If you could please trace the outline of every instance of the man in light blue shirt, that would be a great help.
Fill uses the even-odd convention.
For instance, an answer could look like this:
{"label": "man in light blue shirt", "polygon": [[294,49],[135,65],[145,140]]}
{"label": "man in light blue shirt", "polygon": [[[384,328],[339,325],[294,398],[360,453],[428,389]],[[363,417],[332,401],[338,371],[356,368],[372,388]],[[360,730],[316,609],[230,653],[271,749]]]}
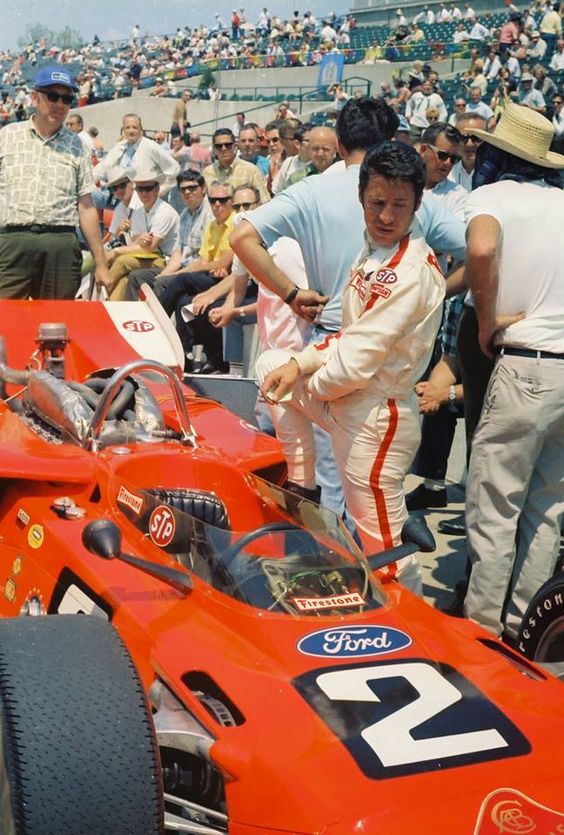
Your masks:
{"label": "man in light blue shirt", "polygon": [[[280,193],[270,203],[255,210],[238,225],[231,235],[231,246],[247,269],[254,277],[291,306],[295,313],[314,322],[312,341],[319,342],[329,333],[337,331],[341,324],[341,297],[352,267],[364,244],[364,217],[358,194],[358,185],[360,166],[368,148],[380,141],[393,138],[399,122],[397,115],[383,100],[363,97],[348,100],[337,119],[338,152],[347,165],[345,171],[332,173],[330,169],[322,175],[306,179]],[[465,223],[452,214],[432,195],[425,195],[416,217],[426,240],[436,252],[452,254],[456,261],[463,259],[465,251]],[[298,289],[286,274],[273,261],[266,249],[282,236],[297,240],[301,248],[310,289]],[[317,480],[322,489],[321,503],[342,514],[344,506],[336,465],[330,461],[330,441],[322,456],[317,446]]]}

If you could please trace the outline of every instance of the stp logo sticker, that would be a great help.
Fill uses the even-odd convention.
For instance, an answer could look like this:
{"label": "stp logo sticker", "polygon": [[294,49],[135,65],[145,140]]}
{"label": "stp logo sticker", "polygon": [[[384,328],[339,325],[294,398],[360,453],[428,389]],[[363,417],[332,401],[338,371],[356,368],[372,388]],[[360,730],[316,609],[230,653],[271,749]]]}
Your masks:
{"label": "stp logo sticker", "polygon": [[505,788],[500,788],[489,794],[484,800],[480,809],[473,835],[525,835],[533,832],[537,835],[551,835],[564,831],[564,813],[553,810],[533,800],[515,789]]}
{"label": "stp logo sticker", "polygon": [[388,268],[380,269],[376,274],[375,279],[378,283],[383,284],[392,284],[397,282],[397,274],[393,270]]}
{"label": "stp logo sticker", "polygon": [[123,328],[130,332],[140,333],[144,333],[152,331],[155,329],[155,325],[153,323],[143,320],[129,320],[123,323]]}
{"label": "stp logo sticker", "polygon": [[165,547],[170,544],[174,536],[176,528],[176,524],[174,516],[170,507],[163,505],[159,505],[152,511],[149,523],[149,531],[150,537],[154,543],[160,547]]}

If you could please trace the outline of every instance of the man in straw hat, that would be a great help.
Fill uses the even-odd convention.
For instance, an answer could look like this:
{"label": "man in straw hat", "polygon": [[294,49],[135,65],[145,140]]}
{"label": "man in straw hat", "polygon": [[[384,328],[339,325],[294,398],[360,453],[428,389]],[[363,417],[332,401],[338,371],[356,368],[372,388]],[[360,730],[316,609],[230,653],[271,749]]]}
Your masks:
{"label": "man in straw hat", "polygon": [[107,253],[111,283],[108,287],[111,301],[121,301],[125,299],[127,284],[126,279],[130,272],[149,266],[162,269],[165,265],[165,259],[171,255],[177,237],[179,218],[175,209],[159,197],[159,188],[165,178],[163,173],[155,168],[147,167],[130,173],[141,207],[134,210],[131,216],[130,242],[112,249]]}
{"label": "man in straw hat", "polygon": [[549,150],[555,129],[547,119],[528,108],[509,103],[493,133],[473,130],[483,142],[478,151],[475,180],[480,186],[468,196],[466,277],[472,290],[479,327],[479,341],[482,352],[496,358],[479,424],[473,439],[467,490],[467,519],[469,552],[472,568],[464,614],[499,636],[502,632],[514,640],[530,598],[554,571],[560,543],[560,522],[564,508],[564,269],[562,242],[564,199],[557,169],[564,169],[564,156]]}

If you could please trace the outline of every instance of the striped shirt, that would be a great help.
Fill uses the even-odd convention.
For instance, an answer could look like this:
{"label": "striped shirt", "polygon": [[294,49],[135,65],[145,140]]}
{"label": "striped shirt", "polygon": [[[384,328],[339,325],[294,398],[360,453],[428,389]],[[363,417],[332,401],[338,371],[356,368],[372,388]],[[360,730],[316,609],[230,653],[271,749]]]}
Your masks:
{"label": "striped shirt", "polygon": [[36,131],[32,118],[27,121],[8,125],[0,131],[0,225],[28,225],[32,224],[70,226],[78,226],[78,198],[91,193],[93,189],[93,179],[91,159],[78,135],[63,126],[52,137],[44,138]]}
{"label": "striped shirt", "polygon": [[174,250],[181,250],[181,266],[183,267],[188,265],[200,257],[200,249],[202,245],[204,231],[207,226],[214,218],[212,211],[207,198],[204,198],[203,202],[197,210],[193,213],[186,209],[180,214],[179,231]]}

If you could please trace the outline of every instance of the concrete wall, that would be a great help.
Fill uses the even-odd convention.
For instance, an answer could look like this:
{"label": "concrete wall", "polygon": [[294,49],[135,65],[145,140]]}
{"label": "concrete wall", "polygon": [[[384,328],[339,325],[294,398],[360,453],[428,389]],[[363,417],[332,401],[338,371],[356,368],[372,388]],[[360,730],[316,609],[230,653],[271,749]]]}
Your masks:
{"label": "concrete wall", "polygon": [[[148,91],[142,90],[130,97],[79,108],[86,127],[96,126],[107,149],[118,139],[122,117],[127,113],[132,112],[139,114],[146,130],[169,130],[175,101],[169,98],[165,99],[150,96]],[[219,87],[229,95],[236,90],[239,96],[258,94],[273,96],[277,90],[280,95],[298,94],[300,86],[305,89],[315,89],[318,72],[316,67],[267,69],[225,71],[215,74]],[[275,109],[274,102],[220,100],[216,102],[192,100],[189,104],[189,120],[193,127],[199,126],[203,136],[210,135],[216,127],[229,127],[233,123],[235,113],[242,111],[249,115],[249,120],[263,124],[274,117]],[[358,78],[370,80],[373,92],[378,89],[381,81],[390,80],[392,73],[398,66],[384,62],[370,66],[358,65],[347,65],[344,69],[344,79]],[[322,102],[300,104],[297,100],[290,105],[301,119],[322,107]],[[185,85],[177,85],[180,90],[185,86],[196,90],[198,82],[197,76]],[[358,87],[362,86],[364,82],[358,81]]]}

